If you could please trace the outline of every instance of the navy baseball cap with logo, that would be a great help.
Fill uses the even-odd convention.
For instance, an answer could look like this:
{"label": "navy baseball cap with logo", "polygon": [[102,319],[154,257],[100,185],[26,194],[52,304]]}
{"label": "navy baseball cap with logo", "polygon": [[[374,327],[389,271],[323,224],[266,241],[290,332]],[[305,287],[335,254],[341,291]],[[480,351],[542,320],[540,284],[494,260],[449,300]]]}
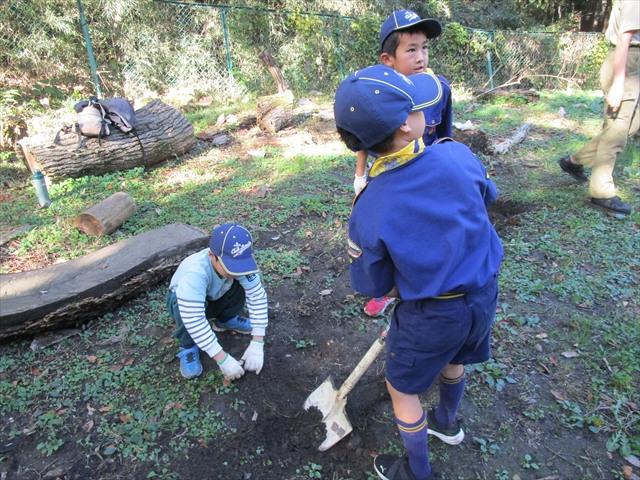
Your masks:
{"label": "navy baseball cap with logo", "polygon": [[217,256],[220,263],[225,271],[229,274],[235,276],[241,276],[256,273],[259,271],[252,253],[252,238],[250,233],[243,227],[237,224],[229,223],[215,228],[210,241],[210,249],[213,254]]}
{"label": "navy baseball cap with logo", "polygon": [[396,31],[415,26],[419,26],[423,28],[427,38],[429,39],[438,37],[441,33],[442,27],[439,21],[435,19],[421,19],[417,13],[411,10],[399,10],[393,12],[385,21],[382,26],[380,32],[380,50],[382,50],[384,42],[390,34]]}
{"label": "navy baseball cap with logo", "polygon": [[359,141],[355,151],[366,150],[387,138],[405,123],[410,113],[421,111],[439,102],[442,96],[442,86],[435,75],[424,72],[407,77],[389,67],[379,64],[351,73],[339,86],[335,94],[334,113],[336,126],[345,129],[357,137]]}

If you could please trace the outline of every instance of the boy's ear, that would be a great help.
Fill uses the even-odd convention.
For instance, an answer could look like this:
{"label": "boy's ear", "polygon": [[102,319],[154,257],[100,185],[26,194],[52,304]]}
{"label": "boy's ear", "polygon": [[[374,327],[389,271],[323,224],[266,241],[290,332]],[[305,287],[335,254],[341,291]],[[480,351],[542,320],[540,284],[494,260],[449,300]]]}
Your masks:
{"label": "boy's ear", "polygon": [[404,133],[410,133],[411,131],[411,127],[407,124],[409,123],[405,122],[398,129]]}
{"label": "boy's ear", "polygon": [[383,65],[393,68],[393,57],[387,53],[381,53],[380,56],[380,60]]}

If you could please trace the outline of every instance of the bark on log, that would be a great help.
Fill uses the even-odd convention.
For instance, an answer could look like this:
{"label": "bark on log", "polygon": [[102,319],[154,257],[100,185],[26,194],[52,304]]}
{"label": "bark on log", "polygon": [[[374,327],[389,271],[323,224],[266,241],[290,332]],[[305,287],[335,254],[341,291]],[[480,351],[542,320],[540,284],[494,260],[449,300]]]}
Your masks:
{"label": "bark on log", "polygon": [[77,259],[43,268],[20,273],[0,275],[0,341],[42,331],[70,327],[109,312],[127,300],[162,281],[172,274],[183,259],[208,245],[210,234],[198,228],[182,224],[173,224],[129,238]]}
{"label": "bark on log", "polygon": [[257,122],[261,131],[269,133],[275,133],[284,128],[288,125],[292,117],[294,96],[290,89],[285,92],[275,95],[259,97],[257,100]]}
{"label": "bark on log", "polygon": [[109,235],[118,229],[137,209],[136,204],[130,196],[123,192],[117,192],[101,202],[88,209],[74,219],[74,227],[87,234],[97,236]]}
{"label": "bark on log", "polygon": [[61,133],[59,142],[53,144],[55,134],[43,134],[23,139],[17,142],[16,154],[22,158],[31,174],[37,169],[46,174],[49,179],[54,180],[69,178],[78,178],[89,175],[97,175],[130,169],[140,166],[150,166],[178,155],[182,155],[191,149],[195,143],[194,128],[182,113],[159,100],[155,100],[144,107],[136,111],[136,131],[144,149],[144,156],[138,141],[135,137],[113,129],[111,135],[101,139],[99,144],[98,139],[83,137],[82,144],[78,149],[77,135],[72,131]]}

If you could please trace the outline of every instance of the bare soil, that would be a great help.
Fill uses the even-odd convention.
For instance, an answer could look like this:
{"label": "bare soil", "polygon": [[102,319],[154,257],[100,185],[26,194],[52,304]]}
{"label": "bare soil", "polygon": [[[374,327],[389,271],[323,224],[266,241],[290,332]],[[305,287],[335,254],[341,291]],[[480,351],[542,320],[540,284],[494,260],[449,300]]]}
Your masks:
{"label": "bare soil", "polygon": [[[273,480],[314,478],[302,467],[321,464],[321,479],[376,479],[371,458],[381,451],[400,453],[404,450],[393,421],[392,405],[384,383],[384,358],[381,354],[348,396],[346,411],[354,431],[326,452],[317,451],[326,431],[318,410],[303,411],[303,400],[330,375],[339,387],[381,332],[380,324],[360,311],[367,300],[350,289],[347,250],[342,246],[331,247],[331,233],[314,232],[312,238],[290,238],[288,248],[298,249],[310,262],[299,278],[288,278],[268,288],[271,321],[266,335],[265,366],[260,375],[249,373],[235,382],[236,389],[222,396],[203,390],[199,406],[223,413],[230,432],[214,442],[203,443],[194,435],[189,448],[173,457],[167,471],[185,479]],[[550,413],[558,400],[548,393],[555,384],[570,380],[574,386],[587,381],[578,370],[558,369],[552,374],[539,366],[549,353],[544,345],[534,343],[511,345],[493,341],[494,358],[514,366],[511,375],[528,381],[508,385],[499,392],[482,383],[480,377],[471,372],[460,412],[466,437],[462,445],[448,446],[431,437],[429,443],[433,468],[445,479],[618,479],[623,463],[619,455],[609,456],[604,446],[607,436],[594,434],[585,428],[569,428],[553,413],[534,420],[521,414],[535,402]],[[88,455],[76,442],[86,435],[80,428],[89,417],[81,414],[64,438],[65,445],[49,458],[37,451],[38,435],[10,437],[12,429],[32,422],[33,410],[0,419],[0,471],[2,480],[79,479],[147,479],[152,466],[143,462]],[[500,200],[492,207],[491,214],[500,236],[508,239],[518,227],[518,215],[530,207]],[[300,216],[272,231],[256,233],[256,249],[271,247],[284,230],[298,230],[309,218]],[[227,332],[220,334],[220,341],[233,356],[240,357],[247,345],[247,337]],[[499,161],[492,165],[497,182],[506,182],[519,171]],[[539,303],[547,311],[563,311],[568,307],[554,298],[541,298]],[[501,449],[494,453],[483,452],[478,439],[494,441]],[[503,291],[499,303],[507,302],[515,309],[528,308]],[[166,382],[188,382],[179,376],[177,359],[172,361],[173,374]],[[148,332],[163,339],[171,338],[172,326]],[[425,407],[437,402],[437,391],[431,391],[422,398]],[[171,454],[168,434],[157,439],[162,450]],[[82,341],[71,338],[66,349],[88,349]],[[297,349],[292,339],[312,339],[314,344]],[[203,362],[205,372],[218,367],[205,354]],[[358,305],[356,315],[342,315],[349,305]],[[564,318],[551,316],[547,319],[562,328]],[[352,180],[348,172],[337,172],[348,186]],[[523,464],[527,454],[532,456],[537,468]],[[17,342],[2,349],[25,348],[26,344]],[[26,259],[39,267],[48,259]],[[142,297],[130,303],[145,304]],[[328,123],[326,135],[333,134]],[[112,348],[125,349],[121,344]]]}

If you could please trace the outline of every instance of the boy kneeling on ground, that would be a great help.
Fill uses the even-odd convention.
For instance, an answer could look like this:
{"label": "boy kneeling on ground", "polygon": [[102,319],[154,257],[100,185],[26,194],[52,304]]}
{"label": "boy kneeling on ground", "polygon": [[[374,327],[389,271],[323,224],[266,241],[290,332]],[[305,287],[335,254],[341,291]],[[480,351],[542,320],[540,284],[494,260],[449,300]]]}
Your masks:
{"label": "boy kneeling on ground", "polygon": [[[202,366],[199,356],[200,349],[216,360],[225,378],[231,380],[239,378],[247,371],[255,371],[258,375],[263,367],[264,357],[263,348],[265,331],[268,323],[268,309],[267,296],[260,279],[258,268],[252,253],[252,238],[249,232],[240,225],[229,223],[214,228],[209,247],[189,256],[182,261],[171,280],[166,300],[167,310],[178,326],[173,335],[180,343],[180,373],[189,380],[202,374]],[[240,362],[226,352],[219,343],[214,330],[220,332],[229,330],[242,334],[252,334],[252,339]],[[240,316],[246,302],[250,319]]]}
{"label": "boy kneeling on ground", "polygon": [[[456,417],[465,386],[464,365],[483,362],[490,358],[490,335],[497,303],[497,276],[503,253],[502,245],[487,214],[487,206],[496,199],[498,192],[480,161],[465,145],[449,140],[425,147],[422,138],[425,127],[424,110],[439,90],[433,76],[422,73],[407,77],[385,66],[377,65],[353,73],[339,85],[335,98],[334,113],[339,135],[351,151],[370,150],[378,155],[369,172],[369,181],[355,200],[349,222],[348,250],[350,257],[351,286],[359,293],[372,297],[390,296],[402,299],[393,312],[387,337],[386,380],[393,405],[396,422],[408,454],[408,459],[379,454],[374,460],[375,470],[383,480],[435,479],[428,457],[427,433],[453,445],[460,443],[465,436]],[[437,378],[440,395],[439,405],[425,413],[417,395],[427,392]]]}

